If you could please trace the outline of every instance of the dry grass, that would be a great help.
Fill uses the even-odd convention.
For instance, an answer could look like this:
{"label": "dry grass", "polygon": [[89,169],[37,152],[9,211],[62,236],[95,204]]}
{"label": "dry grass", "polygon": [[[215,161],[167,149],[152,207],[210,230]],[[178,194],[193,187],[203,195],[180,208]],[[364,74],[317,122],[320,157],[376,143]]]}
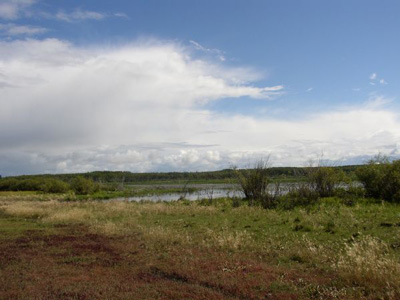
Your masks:
{"label": "dry grass", "polygon": [[42,218],[55,211],[56,207],[61,207],[60,202],[52,200],[54,201],[39,202],[31,201],[15,201],[9,202],[3,201],[2,205],[2,209],[8,214],[24,218]]}
{"label": "dry grass", "polygon": [[366,236],[359,240],[345,246],[344,252],[339,258],[336,267],[341,277],[345,279],[350,284],[355,284],[366,289],[369,294],[374,294],[383,291],[387,299],[400,299],[400,262],[391,256],[388,245],[377,239],[369,236]]}
{"label": "dry grass", "polygon": [[159,246],[165,247],[163,246],[169,247],[173,246],[175,247],[192,244],[193,240],[189,234],[184,232],[175,230],[167,227],[159,226],[138,226],[139,229],[145,239],[153,243],[149,243],[149,247],[153,247],[159,248]]}
{"label": "dry grass", "polygon": [[220,230],[214,230],[208,229],[203,239],[203,245],[207,247],[216,247],[224,249],[231,249],[238,250],[251,247],[253,240],[251,236],[248,232],[244,231],[233,231],[226,227],[225,227]]}
{"label": "dry grass", "polygon": [[160,203],[143,203],[139,205],[135,204],[135,210],[141,214],[146,214],[169,215],[189,215],[195,213],[200,214],[211,215],[217,213],[218,209],[214,206],[201,206],[194,204],[196,203],[191,203],[187,205],[172,204]]}
{"label": "dry grass", "polygon": [[90,222],[91,218],[92,218],[92,214],[84,208],[73,207],[68,209],[59,208],[55,211],[48,212],[48,216],[43,219],[44,222],[55,223],[79,223]]}

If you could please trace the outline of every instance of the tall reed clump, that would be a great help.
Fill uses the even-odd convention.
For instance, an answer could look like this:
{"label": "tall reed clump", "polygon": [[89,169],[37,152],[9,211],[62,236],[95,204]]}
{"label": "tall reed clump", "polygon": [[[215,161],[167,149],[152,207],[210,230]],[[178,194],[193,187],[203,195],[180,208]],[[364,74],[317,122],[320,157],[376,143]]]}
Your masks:
{"label": "tall reed clump", "polygon": [[400,299],[400,262],[389,255],[389,247],[384,243],[373,237],[367,236],[346,246],[343,253],[339,258],[335,266],[340,276],[344,279],[347,284],[354,285],[362,287],[364,294],[381,295],[386,299]]}

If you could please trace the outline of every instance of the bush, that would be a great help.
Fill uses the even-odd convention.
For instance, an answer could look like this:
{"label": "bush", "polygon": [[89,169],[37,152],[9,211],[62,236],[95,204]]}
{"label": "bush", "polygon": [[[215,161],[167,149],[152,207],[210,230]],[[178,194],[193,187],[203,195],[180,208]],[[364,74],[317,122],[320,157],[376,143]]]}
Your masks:
{"label": "bush", "polygon": [[252,206],[256,204],[261,204],[265,208],[272,208],[275,204],[275,197],[269,194],[267,189],[270,179],[268,173],[269,164],[268,159],[258,161],[253,168],[249,169],[236,170],[237,179],[241,189],[246,198],[249,202],[249,205]]}
{"label": "bush", "polygon": [[84,178],[83,176],[78,176],[72,180],[71,185],[72,190],[78,195],[87,195],[93,193],[98,190],[98,186],[95,184],[93,180]]}
{"label": "bush", "polygon": [[69,184],[63,181],[55,179],[48,179],[46,180],[40,184],[40,191],[42,191],[48,193],[66,193],[70,188]]}
{"label": "bush", "polygon": [[286,195],[281,196],[278,202],[278,208],[289,210],[294,208],[298,206],[305,206],[312,205],[318,202],[319,196],[317,192],[311,189],[307,183],[299,183],[301,184],[294,185],[289,191]]}
{"label": "bush", "polygon": [[16,191],[17,183],[18,185],[18,180],[13,178],[5,178],[0,180],[0,191]]}
{"label": "bush", "polygon": [[0,191],[39,191],[49,193],[63,193],[67,192],[70,188],[68,184],[62,181],[57,179],[46,178],[30,179],[26,179],[9,178],[0,180]]}
{"label": "bush", "polygon": [[359,203],[361,199],[365,198],[365,189],[361,186],[350,186],[347,188],[342,188],[344,187],[336,188],[335,191],[335,197],[339,198],[342,204],[346,205],[347,206],[353,206],[357,203]]}
{"label": "bush", "polygon": [[310,189],[319,195],[319,197],[329,197],[334,196],[335,190],[339,184],[346,181],[346,176],[342,170],[334,169],[333,167],[321,166],[311,167],[306,168],[306,176],[308,184]]}
{"label": "bush", "polygon": [[356,175],[365,188],[366,195],[378,199],[382,199],[391,202],[400,202],[400,160],[390,162],[387,157],[378,156],[372,160],[366,165],[358,168],[356,171]]}
{"label": "bush", "polygon": [[284,209],[292,209],[298,206],[307,206],[316,204],[318,202],[319,198],[335,196],[339,192],[345,193],[345,189],[339,187],[341,183],[346,182],[347,179],[343,171],[332,167],[322,166],[318,166],[314,167],[310,166],[303,169],[304,175],[306,179],[305,181],[293,185],[289,190],[287,194],[280,197],[278,207]]}

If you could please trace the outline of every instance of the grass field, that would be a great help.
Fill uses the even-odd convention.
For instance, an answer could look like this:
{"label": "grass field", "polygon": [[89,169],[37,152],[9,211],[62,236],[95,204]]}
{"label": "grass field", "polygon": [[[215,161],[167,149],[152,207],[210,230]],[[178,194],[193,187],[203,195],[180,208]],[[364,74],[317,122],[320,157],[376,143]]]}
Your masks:
{"label": "grass field", "polygon": [[375,204],[360,199],[354,206],[346,206],[337,198],[324,198],[316,205],[290,210],[268,210],[243,204],[234,208],[230,199],[214,201],[211,205],[207,202],[142,203],[81,201],[73,202],[64,201],[62,195],[57,196],[31,193],[8,193],[0,193],[0,299],[400,299],[400,206],[383,203]]}

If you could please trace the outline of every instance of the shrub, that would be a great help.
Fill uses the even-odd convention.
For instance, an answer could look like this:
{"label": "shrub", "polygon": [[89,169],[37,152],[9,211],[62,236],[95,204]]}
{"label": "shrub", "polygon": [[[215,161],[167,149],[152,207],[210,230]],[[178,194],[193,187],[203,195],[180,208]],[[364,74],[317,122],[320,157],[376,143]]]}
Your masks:
{"label": "shrub", "polygon": [[387,157],[379,156],[370,161],[367,165],[360,167],[356,170],[356,175],[365,188],[366,195],[378,199],[382,199],[391,202],[400,202],[400,160],[390,162]]}
{"label": "shrub", "polygon": [[311,166],[303,169],[304,175],[306,179],[305,181],[292,185],[287,194],[280,197],[278,207],[284,209],[292,209],[298,206],[307,206],[316,204],[321,197],[331,197],[335,195],[339,192],[345,193],[345,189],[339,187],[340,184],[347,181],[347,179],[343,171],[332,167],[322,166],[317,166],[315,167]]}
{"label": "shrub", "polygon": [[63,193],[67,192],[70,188],[68,184],[60,180],[56,179],[49,178],[43,177],[45,178],[29,179],[22,179],[12,178],[2,179],[0,182],[0,190],[5,191],[40,191],[50,193]]}
{"label": "shrub", "polygon": [[0,180],[0,191],[8,191],[13,190],[12,187],[16,185],[17,181],[16,179],[12,178],[5,178]]}
{"label": "shrub", "polygon": [[69,184],[63,181],[55,179],[47,179],[40,184],[40,191],[42,191],[48,193],[66,193],[70,188]]}
{"label": "shrub", "polygon": [[316,192],[311,189],[308,184],[303,182],[298,184],[292,185],[287,194],[281,196],[278,201],[278,208],[286,210],[294,209],[295,207],[312,205],[318,202],[319,196]]}
{"label": "shrub", "polygon": [[264,208],[268,208],[272,207],[275,203],[276,197],[268,193],[268,184],[270,183],[270,179],[268,173],[269,164],[268,159],[258,161],[253,168],[249,169],[236,170],[237,179],[241,189],[246,198],[249,202],[249,205],[252,206],[256,204],[261,204]]}
{"label": "shrub", "polygon": [[342,170],[334,169],[333,167],[321,166],[311,167],[306,168],[306,176],[308,184],[310,189],[316,193],[321,197],[330,197],[335,194],[335,190],[338,186],[338,185],[346,180],[345,174]]}
{"label": "shrub", "polygon": [[78,176],[72,180],[71,185],[72,190],[78,195],[85,195],[90,194],[98,190],[98,186],[95,184],[93,180],[84,178],[83,176]]}

